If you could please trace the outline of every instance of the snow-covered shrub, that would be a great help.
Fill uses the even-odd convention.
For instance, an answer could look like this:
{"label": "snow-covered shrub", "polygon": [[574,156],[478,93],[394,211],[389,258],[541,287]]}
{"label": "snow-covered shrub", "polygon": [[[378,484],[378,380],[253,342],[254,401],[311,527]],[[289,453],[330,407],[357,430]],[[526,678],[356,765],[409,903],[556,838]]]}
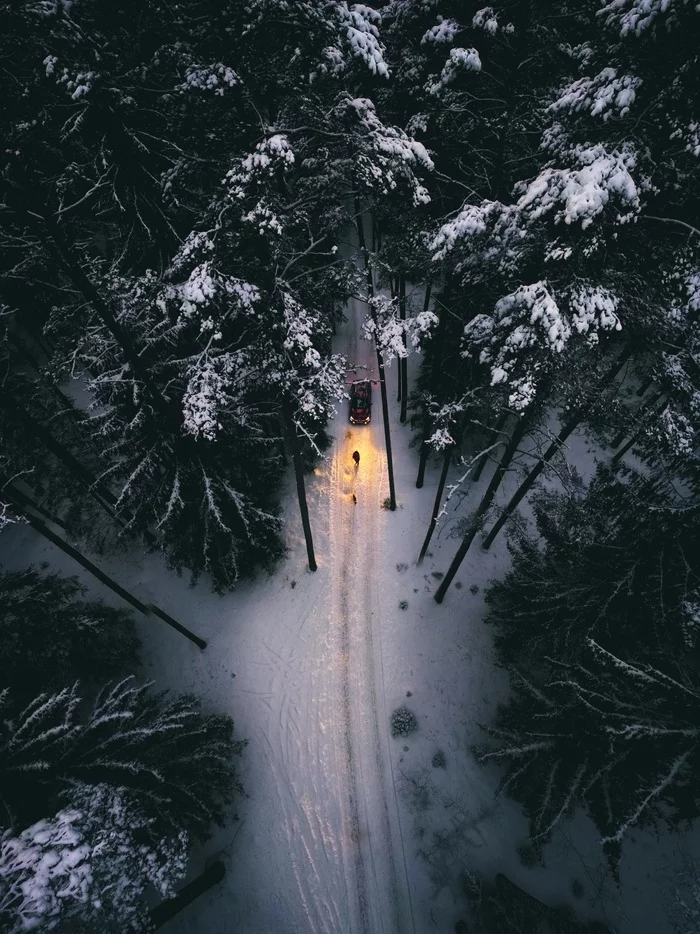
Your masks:
{"label": "snow-covered shrub", "polygon": [[404,736],[416,731],[418,728],[418,722],[416,717],[407,707],[403,706],[393,711],[391,715],[391,732],[393,737]]}

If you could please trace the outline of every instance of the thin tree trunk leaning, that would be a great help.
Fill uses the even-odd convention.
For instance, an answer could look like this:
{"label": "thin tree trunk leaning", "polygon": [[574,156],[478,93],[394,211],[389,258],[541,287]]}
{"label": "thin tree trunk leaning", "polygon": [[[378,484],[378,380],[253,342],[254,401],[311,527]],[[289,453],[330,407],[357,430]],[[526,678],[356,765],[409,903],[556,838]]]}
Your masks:
{"label": "thin tree trunk leaning", "polygon": [[395,512],[396,506],[396,498],[393,467],[388,401],[386,384],[385,371],[382,354],[378,345],[376,345],[376,352],[380,382],[382,408],[388,469],[390,510]]}
{"label": "thin tree trunk leaning", "polygon": [[114,518],[115,514],[106,504],[112,506],[116,504],[116,497],[105,487],[101,485],[90,471],[72,454],[39,422],[34,419],[22,406],[5,394],[0,399],[0,406],[14,416],[30,436],[41,442],[68,470],[86,484],[98,503]]}
{"label": "thin tree trunk leaning", "polygon": [[505,508],[484,541],[482,547],[487,551],[503,526],[532,487],[546,466],[555,454],[559,451],[566,440],[580,423],[585,414],[585,410],[579,409],[565,425],[558,435],[551,443],[539,461],[532,469]]}
{"label": "thin tree trunk leaning", "polygon": [[424,484],[424,478],[427,461],[430,451],[427,439],[430,435],[430,424],[428,423],[426,427],[425,437],[421,443],[419,458],[419,462],[418,473],[416,481],[416,488],[421,489]]}
{"label": "thin tree trunk leaning", "polygon": [[[407,417],[407,402],[408,390],[407,386],[408,382],[407,371],[407,356],[403,356],[399,362],[400,374],[401,396],[400,420],[401,424],[405,424]],[[404,323],[406,319],[406,285],[405,276],[401,275],[399,281],[399,304],[400,318]],[[404,349],[407,348],[407,338],[404,331],[403,338]]]}
{"label": "thin tree trunk leaning", "polygon": [[[25,496],[25,505],[14,499],[14,490],[8,483],[2,484],[4,479],[0,478],[0,485],[3,491],[21,510],[22,515],[26,518],[29,525],[62,551],[67,554],[102,583],[118,595],[126,602],[146,616],[156,615],[195,644],[201,649],[206,648],[206,642],[181,624],[163,610],[151,604],[145,604],[139,600],[109,577],[92,562],[50,529],[45,522],[26,508],[31,501]],[[32,505],[32,510],[37,508]]]}
{"label": "thin tree trunk leaning", "polygon": [[286,398],[283,403],[285,423],[291,449],[295,474],[299,505],[306,545],[309,571],[315,572],[317,568],[315,556],[306,495],[303,466],[296,428],[293,417],[292,405]]}
{"label": "thin tree trunk leaning", "polygon": [[653,376],[644,381],[637,391],[636,395],[639,397],[643,396],[648,389],[650,388],[654,381]]}
{"label": "thin tree trunk leaning", "polygon": [[[117,499],[108,488],[98,482],[97,478],[40,423],[35,419],[20,405],[7,394],[0,398],[0,405],[13,415],[28,433],[42,444],[75,476],[86,485],[88,493],[93,499],[109,516],[116,523],[125,529],[128,524],[114,509]],[[146,528],[143,532],[144,537],[149,544],[156,544],[157,538]]]}
{"label": "thin tree trunk leaning", "polygon": [[[618,450],[611,460],[611,465],[618,465],[624,456],[634,445],[640,436],[643,426],[640,424],[637,430],[634,432],[625,445]],[[648,417],[665,394],[660,391],[651,398],[640,414],[640,421]],[[666,400],[664,399],[661,409],[666,405]]]}
{"label": "thin tree trunk leaning", "polygon": [[67,531],[65,524],[57,517],[53,515],[35,502],[25,493],[12,483],[7,483],[5,490],[14,502],[23,509],[28,508],[33,509],[46,519],[64,531]]}
{"label": "thin tree trunk leaning", "polygon": [[[390,511],[396,511],[396,499],[391,442],[388,401],[385,371],[382,352],[376,339],[375,346],[379,375],[386,450],[390,497]],[[366,277],[369,296],[373,298],[374,290],[371,269],[369,264],[361,214],[359,208],[359,203],[356,199],[355,206],[359,244],[364,260]],[[370,312],[376,325],[376,315],[370,304]]]}
{"label": "thin tree trunk leaning", "polygon": [[506,472],[529,425],[529,419],[520,417],[510,438],[501,460],[498,465],[468,529],[447,572],[434,596],[435,601],[441,604],[448,589],[481,526],[481,522],[491,505]]}
{"label": "thin tree trunk leaning", "polygon": [[175,896],[164,901],[150,910],[150,918],[153,929],[158,929],[174,917],[197,898],[218,883],[223,880],[226,870],[223,862],[219,860],[208,867],[197,877],[181,889]]}
{"label": "thin tree trunk leaning", "polygon": [[[397,374],[397,394],[396,401],[401,404],[402,396],[402,373],[400,363],[397,359],[397,364],[396,368]],[[400,277],[395,278],[391,277],[391,291],[392,301],[397,300],[399,296],[400,281]]]}
{"label": "thin tree trunk leaning", "polygon": [[[503,413],[499,418],[494,428],[490,430],[490,440],[495,443],[505,426],[508,417],[508,413]],[[489,459],[489,453],[484,453],[478,462],[474,471],[471,477],[472,482],[478,482],[485,466]]]}
{"label": "thin tree trunk leaning", "polygon": [[[564,443],[593,407],[593,401],[589,401],[578,408],[566,423],[510,500],[484,541],[482,547],[487,551],[504,525],[527,494],[554,455],[559,451]],[[629,355],[627,349],[597,386],[597,390],[602,389],[613,380]]]}
{"label": "thin tree trunk leaning", "polygon": [[[432,432],[432,426],[430,418],[426,410],[425,417],[425,422],[423,439],[420,448],[418,473],[416,481],[416,487],[420,489],[423,485],[426,466],[428,458],[430,454],[430,448],[427,442]],[[429,308],[431,293],[431,281],[427,282],[423,306],[423,311],[427,312]],[[436,351],[434,356],[432,369],[433,377],[433,384],[438,366],[439,356]],[[441,334],[445,317],[444,313],[440,318],[436,338],[436,341]]]}
{"label": "thin tree trunk leaning", "polygon": [[416,564],[420,566],[427,552],[433,534],[436,527],[437,521],[450,464],[453,448],[448,446],[444,451],[443,464],[434,502],[430,523]]}

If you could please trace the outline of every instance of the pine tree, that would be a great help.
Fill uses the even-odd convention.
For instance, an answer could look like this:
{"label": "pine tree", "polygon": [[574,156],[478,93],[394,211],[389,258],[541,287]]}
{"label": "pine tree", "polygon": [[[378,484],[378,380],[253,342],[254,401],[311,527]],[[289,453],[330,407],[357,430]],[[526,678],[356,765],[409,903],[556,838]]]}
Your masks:
{"label": "pine tree", "polygon": [[531,839],[540,847],[549,839],[556,825],[578,805],[584,805],[599,831],[614,870],[619,860],[621,844],[630,827],[660,820],[676,827],[682,821],[695,819],[700,812],[693,781],[700,752],[700,687],[690,670],[671,676],[662,667],[629,661],[607,650],[595,640],[587,637],[583,655],[575,665],[555,664],[552,676],[539,687],[515,667],[511,668],[514,694],[508,705],[500,709],[494,726],[486,728],[494,743],[479,750],[480,762],[504,762],[506,769],[500,787],[523,804],[530,821]]}
{"label": "pine tree", "polygon": [[697,646],[698,637],[694,608],[700,580],[697,501],[680,497],[663,477],[652,480],[622,472],[618,477],[602,466],[588,489],[565,493],[540,493],[533,502],[538,539],[516,532],[508,542],[513,564],[505,579],[492,585],[486,598],[490,608],[489,621],[497,626],[499,649],[510,662],[526,662],[540,668],[543,655],[553,653],[558,660],[575,660],[585,639],[600,639],[614,651],[652,662],[663,659],[670,665]]}
{"label": "pine tree", "polygon": [[154,819],[154,832],[169,834],[184,830],[196,837],[204,837],[212,823],[222,823],[226,805],[240,786],[233,770],[232,755],[241,753],[244,743],[234,740],[232,719],[224,715],[202,714],[196,697],[182,696],[171,700],[150,691],[150,684],[138,686],[129,678],[103,688],[85,712],[85,697],[78,684],[52,695],[42,693],[21,710],[6,689],[3,695],[4,713],[1,743],[0,794],[7,825],[22,826],[42,815],[57,793],[77,782],[128,790],[147,816]]}
{"label": "pine tree", "polygon": [[0,684],[7,687],[17,696],[29,699],[39,691],[51,690],[79,679],[97,684],[133,668],[136,664],[138,643],[132,615],[127,611],[85,599],[86,590],[75,577],[66,578],[54,573],[40,573],[32,567],[24,571],[0,571]]}

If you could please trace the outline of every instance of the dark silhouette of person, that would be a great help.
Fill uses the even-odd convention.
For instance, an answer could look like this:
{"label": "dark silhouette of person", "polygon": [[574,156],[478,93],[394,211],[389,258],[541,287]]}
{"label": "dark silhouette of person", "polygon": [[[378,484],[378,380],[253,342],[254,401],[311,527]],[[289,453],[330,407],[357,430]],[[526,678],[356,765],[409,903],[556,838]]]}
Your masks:
{"label": "dark silhouette of person", "polygon": [[360,455],[359,451],[355,450],[352,455],[353,459],[355,462],[356,466],[359,466],[360,459]]}

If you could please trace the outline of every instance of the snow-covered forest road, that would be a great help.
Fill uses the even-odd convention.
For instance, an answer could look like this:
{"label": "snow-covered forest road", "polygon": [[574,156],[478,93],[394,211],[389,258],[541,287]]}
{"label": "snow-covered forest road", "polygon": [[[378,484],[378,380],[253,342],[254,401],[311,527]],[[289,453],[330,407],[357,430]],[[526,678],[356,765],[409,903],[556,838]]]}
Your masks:
{"label": "snow-covered forest road", "polygon": [[[398,507],[393,514],[382,507],[388,488],[379,385],[374,384],[371,425],[350,426],[347,401],[340,402],[328,429],[334,441],[306,483],[318,570],[309,574],[291,465],[283,504],[289,553],[270,576],[262,574],[225,597],[215,596],[205,579],[192,589],[165,566],[162,556],[133,550],[93,556],[97,564],[144,601],[156,603],[208,641],[204,652],[156,619],[136,619],[144,645],[142,675],[154,678],[157,688],[197,694],[206,709],[234,716],[237,736],[249,741],[238,766],[245,796],[236,802],[237,816],[193,852],[188,880],[213,860],[223,860],[227,876],[168,923],[164,934],[452,934],[457,920],[467,917],[463,881],[467,869],[491,878],[499,871],[548,905],[567,903],[572,879],[583,880],[592,897],[582,910],[624,934],[644,931],[647,917],[659,918],[658,901],[677,858],[675,839],[640,830],[622,862],[625,900],[610,882],[595,829],[580,813],[551,843],[545,867],[524,865],[516,854],[528,831],[520,808],[506,798],[493,799],[498,775],[475,763],[469,749],[506,695],[507,679],[494,664],[490,626],[483,626],[484,591],[490,579],[502,579],[509,562],[503,536],[488,554],[473,547],[442,607],[432,597],[454,553],[457,523],[469,506],[454,496],[421,567],[415,564],[435,493],[437,469],[429,465],[424,489],[415,489],[416,456],[409,446],[411,429],[398,423],[395,363],[387,372]],[[118,598],[26,525],[5,531],[2,561],[10,568],[45,561],[64,574],[77,574],[92,594],[120,606]],[[360,335],[367,306],[352,300],[333,345],[352,362],[346,380],[378,376],[374,346]],[[404,704],[417,718],[418,730],[407,737],[391,738],[390,715]],[[571,461],[590,473],[591,455],[584,436],[573,436],[567,444]],[[489,474],[464,492],[477,504]],[[504,483],[504,501],[519,481],[516,472]],[[356,471],[352,451],[361,452]]]}
{"label": "snow-covered forest road", "polygon": [[[271,781],[247,789],[250,795],[247,822],[259,843],[269,832],[273,838],[258,870],[266,875],[269,903],[257,905],[258,918],[249,917],[239,929],[249,934],[277,931],[321,934],[405,934],[414,930],[400,824],[388,747],[389,733],[383,675],[382,615],[377,568],[385,532],[386,466],[379,387],[375,385],[372,423],[366,427],[348,424],[347,403],[341,403],[331,428],[334,444],[308,486],[320,570],[298,583],[284,579],[285,594],[276,619],[269,619],[265,632],[251,633],[250,657],[238,656],[231,700],[235,709],[257,706],[255,735],[243,730],[251,742],[250,751]],[[360,338],[365,305],[352,300],[335,341],[335,350],[346,353],[358,376],[377,377],[374,346]],[[173,930],[219,930],[214,917],[204,925],[201,911],[187,913]],[[238,891],[264,895],[251,877],[249,888],[232,881]],[[353,450],[361,452],[359,468],[352,461]]]}

